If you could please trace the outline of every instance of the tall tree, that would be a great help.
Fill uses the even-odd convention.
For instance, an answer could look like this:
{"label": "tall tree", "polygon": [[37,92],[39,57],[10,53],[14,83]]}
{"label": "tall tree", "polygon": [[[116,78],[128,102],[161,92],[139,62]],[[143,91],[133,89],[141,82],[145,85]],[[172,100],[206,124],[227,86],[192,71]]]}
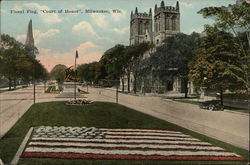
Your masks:
{"label": "tall tree", "polygon": [[64,81],[65,75],[65,69],[67,69],[67,67],[65,65],[59,64],[55,66],[54,66],[50,73],[50,77],[53,79],[55,79],[58,83],[62,83]]}
{"label": "tall tree", "polygon": [[93,63],[83,64],[77,67],[77,71],[78,77],[79,77],[81,81],[85,81],[89,83],[96,83],[96,70],[98,62],[91,62]]}
{"label": "tall tree", "polygon": [[203,39],[199,48],[195,53],[195,55],[189,66],[190,70],[189,77],[194,83],[196,87],[205,87],[213,89],[215,88],[220,89],[221,97],[221,103],[223,106],[223,91],[226,89],[230,89],[232,90],[242,88],[247,88],[246,84],[246,80],[244,78],[244,71],[240,64],[241,60],[238,54],[238,45],[234,42],[234,38],[232,34],[222,31],[216,28],[210,26],[206,26],[206,30],[207,36],[203,38]]}
{"label": "tall tree", "polygon": [[[16,86],[16,80],[19,79],[24,79],[28,81],[31,76],[32,78],[33,74],[33,63],[37,61],[35,58],[34,52],[32,52],[26,49],[24,45],[8,35],[2,33],[1,38],[0,50],[1,54],[1,62],[0,71],[9,81],[9,89],[11,89],[12,81],[14,82],[14,89]],[[34,47],[36,53],[38,53],[37,49]]]}
{"label": "tall tree", "polygon": [[[215,19],[215,23],[214,26],[219,29],[231,33],[233,33],[235,37],[234,42],[238,45],[236,45],[240,51],[238,54],[241,58],[241,63],[240,63],[243,69],[247,86],[247,89],[250,90],[250,52],[249,54],[250,45],[250,3],[246,1],[242,0],[238,0],[236,4],[227,6],[226,8],[225,6],[219,7],[208,7],[201,10],[198,13],[202,14],[205,18],[211,18]],[[248,41],[248,47],[244,47],[244,42],[240,36],[241,31],[245,35]]]}
{"label": "tall tree", "polygon": [[200,41],[200,35],[197,33],[192,33],[191,35],[187,35],[182,33],[166,38],[161,46],[157,47],[156,52],[151,55],[150,60],[151,64],[154,69],[158,74],[159,78],[159,81],[166,82],[171,81],[176,77],[182,78],[181,79],[184,84],[185,97],[187,97],[188,89],[187,87],[189,79],[188,78],[189,69],[188,68],[188,63],[193,57],[193,51],[197,49],[199,45]]}
{"label": "tall tree", "polygon": [[[142,43],[141,43],[129,46],[126,49],[127,59],[129,62],[130,63],[128,67],[130,71],[131,68],[131,72],[132,71],[134,77],[134,81],[133,88],[135,94],[137,91],[137,81],[139,77],[140,63],[142,60],[144,53],[150,50],[154,45],[148,42],[144,42]],[[130,72],[128,73],[130,76]]]}

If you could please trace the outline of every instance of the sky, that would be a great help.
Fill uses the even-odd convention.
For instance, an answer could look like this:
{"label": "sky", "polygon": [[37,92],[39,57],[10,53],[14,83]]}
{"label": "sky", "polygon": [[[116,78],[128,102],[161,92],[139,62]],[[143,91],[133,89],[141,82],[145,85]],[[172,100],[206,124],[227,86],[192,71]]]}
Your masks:
{"label": "sky", "polygon": [[[129,45],[129,35],[130,13],[137,7],[139,12],[148,12],[151,7],[153,10],[156,3],[159,7],[161,0],[69,0],[32,0],[26,1],[22,0],[16,1],[10,0],[6,0],[0,2],[1,12],[1,34],[7,34],[19,41],[25,43],[26,36],[29,20],[32,19],[34,40],[35,40],[35,45],[38,49],[39,53],[36,58],[50,71],[56,64],[64,64],[68,67],[74,65],[75,50],[79,51],[79,57],[77,60],[77,64],[87,63],[99,60],[105,51],[117,44]],[[202,32],[205,24],[213,24],[213,19],[204,19],[201,15],[196,13],[201,9],[210,6],[226,6],[229,4],[235,4],[236,0],[179,0],[180,6],[180,29],[182,33],[189,34],[193,32]],[[170,6],[176,6],[176,0],[165,0],[165,5]],[[86,13],[86,10],[102,10],[108,13]],[[76,11],[76,13],[66,13],[65,10],[72,11]]]}

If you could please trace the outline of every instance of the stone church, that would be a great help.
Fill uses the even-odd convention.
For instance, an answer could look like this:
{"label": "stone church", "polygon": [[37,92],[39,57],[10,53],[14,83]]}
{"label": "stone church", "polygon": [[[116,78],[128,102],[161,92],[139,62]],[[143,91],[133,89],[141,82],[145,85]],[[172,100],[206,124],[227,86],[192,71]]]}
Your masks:
{"label": "stone church", "polygon": [[[150,8],[148,13],[145,12],[141,14],[136,6],[135,11],[131,11],[130,24],[130,38],[129,40],[131,45],[143,42],[149,42],[153,43],[156,47],[161,45],[163,40],[170,36],[180,33],[180,11],[179,2],[177,1],[175,6],[166,6],[162,0],[159,8],[156,3],[154,10],[154,15],[151,8]],[[156,72],[155,74],[153,68],[147,79],[147,84],[145,81],[139,82],[137,90],[138,88],[142,92],[162,93],[171,91],[176,92],[184,92],[183,86],[181,80],[177,77],[172,80],[165,83],[160,82],[158,78]],[[134,82],[133,73],[131,73],[130,80],[130,91],[132,91]],[[143,58],[148,58],[151,53],[155,51],[155,47],[154,49],[149,51],[145,53]],[[128,84],[125,76],[125,78],[125,90]]]}

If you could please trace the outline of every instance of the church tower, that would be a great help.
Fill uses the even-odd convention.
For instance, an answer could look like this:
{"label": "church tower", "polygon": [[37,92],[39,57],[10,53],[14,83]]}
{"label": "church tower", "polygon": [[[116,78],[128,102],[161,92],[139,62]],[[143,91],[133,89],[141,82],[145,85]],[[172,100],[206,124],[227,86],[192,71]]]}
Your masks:
{"label": "church tower", "polygon": [[164,2],[163,0],[158,8],[156,4],[155,6],[154,13],[155,13],[154,18],[154,42],[156,46],[160,44],[166,37],[174,35],[180,33],[180,11],[179,4],[178,0],[175,7],[169,6],[165,6]]}
{"label": "church tower", "polygon": [[151,41],[151,43],[153,39],[151,38],[153,37],[152,32],[152,11],[150,7],[149,13],[139,13],[137,8],[136,6],[135,13],[131,12],[130,25],[130,45],[137,44],[135,43],[140,43],[144,41]]}
{"label": "church tower", "polygon": [[32,20],[30,20],[28,26],[27,35],[25,45],[26,47],[33,48],[34,46],[33,29],[32,31]]}

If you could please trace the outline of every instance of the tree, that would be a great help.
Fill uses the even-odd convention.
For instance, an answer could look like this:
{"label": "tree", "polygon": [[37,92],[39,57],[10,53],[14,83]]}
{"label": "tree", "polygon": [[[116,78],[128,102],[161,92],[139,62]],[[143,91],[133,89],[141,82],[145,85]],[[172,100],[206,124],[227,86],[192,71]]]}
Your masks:
{"label": "tree", "polygon": [[106,72],[107,70],[107,74],[106,78],[109,80],[119,80],[119,79],[122,75],[124,72],[124,62],[125,64],[124,55],[124,49],[125,49],[123,45],[120,45],[118,44],[106,51],[103,55],[100,61],[105,67]]}
{"label": "tree", "polygon": [[[244,77],[247,87],[247,89],[250,90],[250,53],[249,52],[250,46],[250,3],[247,2],[243,0],[239,1],[234,5],[230,5],[227,7],[221,6],[223,7],[208,7],[201,10],[198,13],[202,14],[205,18],[214,18],[215,22],[214,26],[219,29],[233,34],[235,36],[234,40],[233,40],[240,51],[237,55],[241,56],[241,61],[240,65],[242,66],[244,72],[243,72],[245,79]],[[241,36],[243,33],[246,37],[248,41],[248,47],[245,47]]]}
{"label": "tree", "polygon": [[97,62],[93,62],[88,64],[83,64],[77,67],[77,69],[78,77],[79,77],[81,81],[85,81],[91,83],[96,83],[96,65],[99,63]]}
{"label": "tree", "polygon": [[200,35],[197,33],[192,33],[191,35],[187,35],[182,33],[166,38],[161,46],[157,47],[156,51],[151,55],[150,60],[152,68],[158,73],[159,79],[163,82],[167,82],[172,81],[174,77],[179,77],[184,83],[185,98],[186,96],[187,98],[188,89],[187,87],[189,79],[188,78],[189,69],[188,68],[188,63],[193,57],[193,51],[197,49],[200,42]]}
{"label": "tree", "polygon": [[62,83],[64,81],[65,75],[65,69],[67,69],[67,67],[65,65],[59,64],[55,66],[54,66],[50,73],[50,77],[56,80],[57,80],[58,83]]}
{"label": "tree", "polygon": [[134,93],[138,92],[137,91],[137,81],[139,77],[140,63],[142,60],[144,53],[148,51],[152,48],[153,48],[153,44],[152,44],[148,42],[145,42],[137,44],[128,46],[125,51],[127,62],[128,60],[128,67],[127,65],[128,71],[128,81],[130,81],[129,76],[130,78],[130,71],[132,71],[134,78],[134,85],[133,83],[134,89]]}
{"label": "tree", "polygon": [[22,79],[28,81],[33,75],[34,65],[33,65],[36,61],[34,52],[38,53],[37,49],[34,47],[34,51],[27,50],[24,45],[8,35],[2,33],[1,38],[1,42],[0,57],[1,55],[0,61],[1,59],[0,73],[6,77],[9,81],[9,90],[11,89],[12,81],[14,82],[14,88],[16,88],[16,80],[18,79]]}
{"label": "tree", "polygon": [[204,87],[212,89],[216,88],[220,89],[221,97],[221,103],[223,106],[223,92],[225,89],[229,89],[233,90],[241,88],[247,88],[246,83],[244,77],[244,71],[240,64],[241,60],[237,53],[239,53],[238,49],[238,45],[234,42],[234,38],[232,34],[222,31],[217,28],[209,26],[206,26],[206,30],[207,36],[203,38],[199,48],[195,53],[193,60],[189,63],[190,70],[189,77],[194,83],[195,87]]}

